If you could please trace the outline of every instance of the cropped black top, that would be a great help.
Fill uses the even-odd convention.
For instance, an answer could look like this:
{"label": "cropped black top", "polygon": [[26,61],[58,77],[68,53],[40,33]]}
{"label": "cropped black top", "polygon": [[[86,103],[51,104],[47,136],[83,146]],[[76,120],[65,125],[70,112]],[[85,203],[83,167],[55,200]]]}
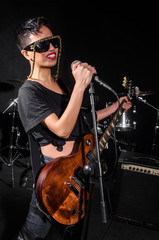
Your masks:
{"label": "cropped black top", "polygon": [[62,95],[55,92],[45,87],[39,83],[34,81],[26,80],[19,90],[18,99],[18,107],[19,115],[25,130],[27,133],[31,133],[40,146],[44,146],[50,143],[56,146],[63,146],[66,141],[74,140],[78,137],[89,132],[92,124],[91,112],[86,110],[81,110],[73,130],[69,138],[67,139],[63,139],[57,136],[41,123],[46,117],[53,113],[55,113],[59,117],[62,115],[69,101],[70,96],[66,88],[62,85],[61,86],[60,80],[58,83],[63,89],[67,95]]}

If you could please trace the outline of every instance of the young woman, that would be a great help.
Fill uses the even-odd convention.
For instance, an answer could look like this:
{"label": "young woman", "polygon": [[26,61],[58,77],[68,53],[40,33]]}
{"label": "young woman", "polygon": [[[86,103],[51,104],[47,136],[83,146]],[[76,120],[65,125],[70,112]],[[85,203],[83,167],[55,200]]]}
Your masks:
{"label": "young woman", "polygon": [[[86,63],[75,62],[72,68],[72,72],[75,82],[73,90],[71,94],[69,94],[63,81],[58,78],[59,65],[61,53],[61,38],[58,36],[54,36],[50,26],[43,17],[37,17],[26,21],[17,28],[16,35],[17,44],[22,54],[30,62],[30,74],[25,82],[19,90],[18,103],[19,114],[24,127],[27,133],[32,135],[38,144],[43,161],[47,164],[52,159],[70,154],[74,148],[76,138],[83,134],[88,133],[89,129],[83,118],[81,107],[85,90],[91,81],[92,77],[96,72],[95,68]],[[19,233],[18,239],[45,239],[50,229],[52,223],[47,218],[38,208],[36,204],[36,199],[34,189],[29,211],[26,221]],[[116,111],[118,106],[117,102],[110,106],[96,112],[97,121],[102,120]],[[91,113],[86,112],[85,116],[91,127]],[[56,76],[51,76],[51,68],[57,66],[57,72]],[[124,105],[125,111],[131,107],[131,103],[127,101]],[[124,97],[119,100],[122,101],[126,97]]]}

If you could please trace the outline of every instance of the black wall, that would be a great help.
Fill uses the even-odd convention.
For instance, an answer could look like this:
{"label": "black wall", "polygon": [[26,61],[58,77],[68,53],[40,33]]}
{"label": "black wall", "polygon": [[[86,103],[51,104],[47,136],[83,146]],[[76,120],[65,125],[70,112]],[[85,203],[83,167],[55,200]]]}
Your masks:
{"label": "black wall", "polygon": [[[0,90],[0,113],[4,111],[13,99],[17,98],[18,93],[19,83],[13,80],[24,80],[29,72],[29,66],[18,50],[14,40],[14,31],[16,26],[28,16],[32,17],[34,16],[43,15],[47,17],[54,27],[54,34],[59,34],[62,38],[63,47],[60,71],[60,74],[71,88],[73,81],[71,76],[70,65],[73,60],[78,59],[82,61],[86,61],[96,67],[99,76],[108,83],[119,93],[123,92],[122,84],[122,80],[125,75],[129,75],[133,81],[135,85],[139,86],[141,90],[150,90],[155,91],[154,95],[146,97],[147,101],[157,107],[159,107],[158,96],[158,58],[157,54],[158,46],[158,36],[157,27],[158,17],[153,15],[139,14],[134,13],[130,14],[124,12],[112,13],[108,14],[105,10],[105,4],[91,3],[91,6],[87,6],[80,3],[75,2],[71,4],[53,3],[47,3],[45,9],[38,7],[41,10],[36,10],[31,13],[31,5],[18,7],[13,11],[9,5],[6,9],[1,9],[0,42],[0,82],[11,84],[15,88],[12,90]],[[145,105],[141,103],[135,103],[137,106],[137,139],[138,151],[145,152],[150,152],[152,140],[154,132],[154,126],[156,118],[156,112]],[[99,97],[99,105],[102,106],[107,102],[115,100],[114,96],[107,91],[96,85],[96,93]],[[1,121],[1,127],[3,128],[4,121]],[[5,115],[0,118],[5,118]]]}

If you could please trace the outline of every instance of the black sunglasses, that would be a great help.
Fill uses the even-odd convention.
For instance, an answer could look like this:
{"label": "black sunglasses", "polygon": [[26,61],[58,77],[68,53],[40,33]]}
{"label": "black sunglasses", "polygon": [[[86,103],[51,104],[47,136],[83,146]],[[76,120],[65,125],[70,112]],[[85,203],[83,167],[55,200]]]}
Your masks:
{"label": "black sunglasses", "polygon": [[50,47],[50,42],[54,47],[55,48],[61,48],[61,40],[60,36],[53,36],[45,38],[39,40],[32,43],[26,47],[25,46],[24,50],[31,51],[39,52],[39,53],[48,51]]}

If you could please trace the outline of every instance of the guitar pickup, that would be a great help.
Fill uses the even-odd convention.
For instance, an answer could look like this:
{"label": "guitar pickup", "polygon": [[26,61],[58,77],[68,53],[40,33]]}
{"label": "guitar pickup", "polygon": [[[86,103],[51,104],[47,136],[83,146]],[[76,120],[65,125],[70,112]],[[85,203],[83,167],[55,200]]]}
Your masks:
{"label": "guitar pickup", "polygon": [[95,155],[94,155],[92,151],[89,151],[86,156],[89,161],[92,162],[96,162],[96,160],[97,160]]}
{"label": "guitar pickup", "polygon": [[75,182],[78,184],[81,189],[84,189],[85,187],[83,183],[76,177],[73,176],[72,178],[74,181]]}
{"label": "guitar pickup", "polygon": [[71,190],[77,197],[80,197],[80,193],[79,192],[76,188],[71,182],[67,182],[67,185]]}

